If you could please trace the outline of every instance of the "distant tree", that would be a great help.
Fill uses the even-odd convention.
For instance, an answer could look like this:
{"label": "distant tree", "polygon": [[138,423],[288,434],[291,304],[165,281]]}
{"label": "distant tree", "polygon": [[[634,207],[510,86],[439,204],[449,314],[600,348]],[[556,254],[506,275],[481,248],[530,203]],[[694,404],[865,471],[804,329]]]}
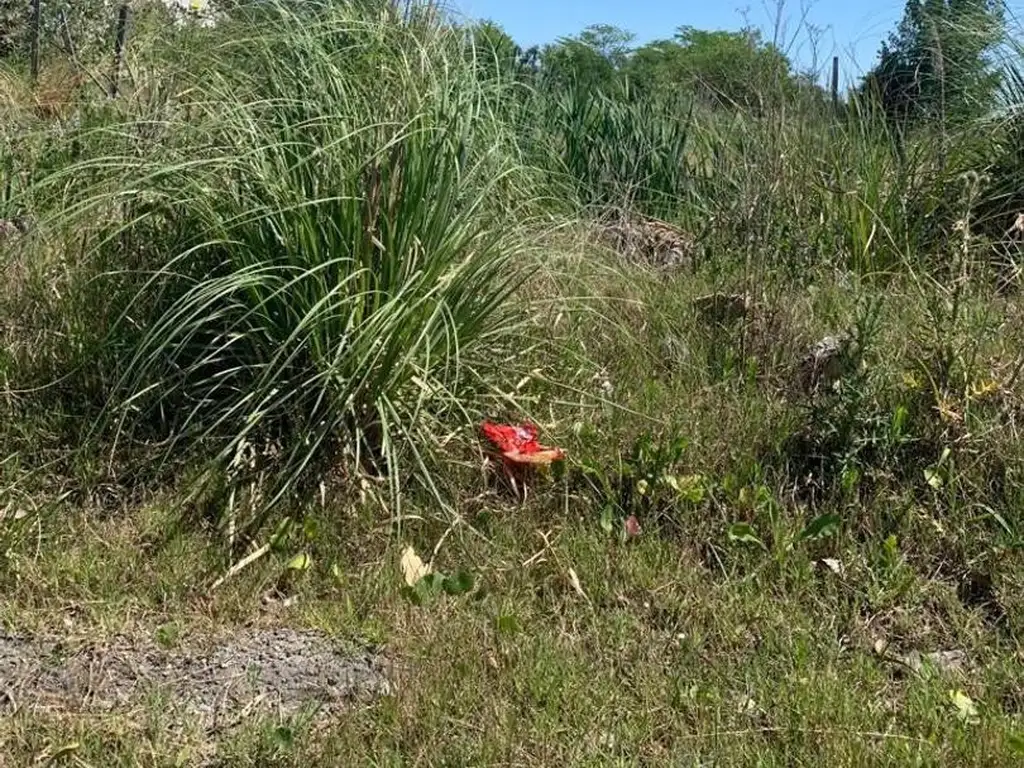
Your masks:
{"label": "distant tree", "polygon": [[877,63],[864,79],[860,92],[875,100],[891,120],[901,124],[936,118],[953,121],[968,119],[990,110],[1001,80],[990,59],[992,51],[1005,36],[1005,23],[1002,0],[908,0],[902,19],[896,29],[882,45]]}
{"label": "distant tree", "polygon": [[631,51],[630,45],[635,37],[632,33],[614,26],[605,24],[598,24],[590,26],[583,30],[577,38],[578,42],[588,47],[597,53],[615,68],[619,69],[626,63]]}
{"label": "distant tree", "polygon": [[[109,25],[111,18],[106,0],[52,0],[41,4],[40,15],[40,38],[44,45],[59,39],[61,20],[66,18],[68,28],[74,31],[76,44],[84,49],[100,40],[104,31],[104,24]],[[30,0],[0,0],[0,58],[8,58],[21,55],[27,56],[30,45],[30,22],[32,7]]]}
{"label": "distant tree", "polygon": [[799,72],[792,77],[792,92],[802,103],[812,107],[823,107],[831,102],[831,93],[821,85],[815,72]]}
{"label": "distant tree", "polygon": [[508,78],[525,79],[535,74],[539,65],[539,50],[536,46],[525,50],[521,48],[501,26],[491,21],[481,21],[468,28],[472,41],[472,52],[476,59],[479,71],[486,77],[492,77],[500,74]]}
{"label": "distant tree", "polygon": [[608,88],[618,83],[620,71],[627,61],[630,53],[629,45],[633,38],[631,33],[609,25],[595,25],[585,29],[578,36],[560,39],[554,44],[545,46],[540,55],[541,70],[546,81],[552,88],[572,84],[585,88]]}
{"label": "distant tree", "polygon": [[783,92],[791,92],[796,85],[788,58],[774,45],[764,42],[759,31],[747,28],[738,32],[698,30],[692,27],[681,27],[673,40],[660,40],[638,49],[630,59],[627,72],[636,87],[689,92],[706,102],[718,105],[735,105],[748,108],[760,107]]}
{"label": "distant tree", "polygon": [[677,41],[662,39],[653,41],[635,50],[625,68],[625,73],[634,89],[644,92],[680,92],[686,87],[683,76],[683,68],[680,60],[682,54],[681,47]]}

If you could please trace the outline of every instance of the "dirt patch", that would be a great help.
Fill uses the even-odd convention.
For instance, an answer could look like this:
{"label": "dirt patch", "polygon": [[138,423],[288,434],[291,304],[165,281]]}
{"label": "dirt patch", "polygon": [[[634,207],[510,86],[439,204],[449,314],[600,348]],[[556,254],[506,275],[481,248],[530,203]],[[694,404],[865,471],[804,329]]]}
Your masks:
{"label": "dirt patch", "polygon": [[197,716],[210,729],[261,710],[288,716],[313,705],[325,713],[342,708],[356,700],[388,694],[391,688],[382,657],[372,651],[341,648],[321,633],[280,628],[239,629],[228,636],[168,649],[144,638],[118,637],[106,643],[71,647],[66,641],[29,639],[0,634],[0,713],[15,710],[70,712],[108,712],[126,709],[153,695],[165,696],[169,710]]}

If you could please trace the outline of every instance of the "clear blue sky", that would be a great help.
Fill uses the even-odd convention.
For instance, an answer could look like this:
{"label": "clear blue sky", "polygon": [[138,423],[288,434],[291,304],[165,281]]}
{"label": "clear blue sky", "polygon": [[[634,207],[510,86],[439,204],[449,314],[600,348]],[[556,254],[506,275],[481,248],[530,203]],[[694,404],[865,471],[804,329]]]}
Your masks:
{"label": "clear blue sky", "polygon": [[[523,47],[550,42],[559,37],[575,34],[590,24],[604,23],[623,28],[635,34],[638,44],[660,38],[670,38],[679,26],[691,26],[703,29],[737,29],[745,25],[744,12],[750,23],[762,29],[768,39],[772,39],[775,22],[775,0],[447,0],[446,6],[468,17],[498,22]],[[904,0],[787,0],[783,13],[785,47],[792,61],[802,68],[811,67],[814,56],[806,29],[808,24],[820,30],[817,49],[818,69],[824,74],[834,55],[839,55],[844,84],[854,81],[873,64],[881,42],[897,24],[905,6]],[[1019,19],[1024,2],[1010,2]]]}

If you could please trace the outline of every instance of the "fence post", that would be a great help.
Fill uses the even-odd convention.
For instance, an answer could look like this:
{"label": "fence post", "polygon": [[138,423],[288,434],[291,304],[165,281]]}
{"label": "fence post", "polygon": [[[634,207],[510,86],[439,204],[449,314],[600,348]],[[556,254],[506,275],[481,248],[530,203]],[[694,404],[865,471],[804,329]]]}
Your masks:
{"label": "fence post", "polygon": [[118,95],[119,79],[120,71],[123,55],[129,11],[129,7],[127,3],[123,3],[119,8],[114,53],[114,66],[111,80],[110,97],[115,99]]}
{"label": "fence post", "polygon": [[29,43],[30,47],[30,75],[33,86],[38,79],[39,69],[39,50],[41,18],[41,0],[31,0],[31,6],[30,27],[29,31],[30,37]]}
{"label": "fence post", "polygon": [[838,107],[839,93],[839,56],[833,56],[832,66],[831,89],[832,101],[834,109]]}

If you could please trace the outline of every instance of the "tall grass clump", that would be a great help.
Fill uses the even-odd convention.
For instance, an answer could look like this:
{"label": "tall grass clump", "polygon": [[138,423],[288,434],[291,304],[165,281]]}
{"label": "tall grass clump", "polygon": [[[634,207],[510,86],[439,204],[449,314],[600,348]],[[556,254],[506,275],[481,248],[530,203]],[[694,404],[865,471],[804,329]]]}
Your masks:
{"label": "tall grass clump", "polygon": [[[94,362],[109,383],[109,400],[93,433],[118,453],[135,444],[158,443],[165,458],[196,449],[211,460],[216,485],[229,498],[243,486],[253,491],[246,514],[235,511],[240,527],[257,528],[297,492],[317,487],[328,470],[387,477],[392,499],[400,498],[403,484],[416,478],[432,490],[442,437],[458,433],[482,408],[515,341],[515,318],[506,300],[517,285],[522,228],[510,218],[517,171],[504,129],[484,107],[490,100],[461,50],[462,41],[421,16],[373,13],[345,3],[262,4],[236,8],[215,32],[199,32],[186,57],[191,76],[145,157],[131,151],[122,137],[139,134],[138,121],[104,130],[121,149],[84,159],[49,179],[49,188],[66,191],[75,177],[94,179],[86,192],[61,204],[72,227],[92,226],[93,302],[104,301],[111,318]],[[103,314],[94,306],[78,306],[78,313]]]}
{"label": "tall grass clump", "polygon": [[625,85],[607,92],[573,83],[557,90],[541,84],[539,109],[542,140],[536,162],[551,172],[553,183],[567,186],[576,203],[582,206],[627,206],[645,214],[668,218],[676,215],[688,187],[687,154],[691,114],[689,105],[678,99],[656,98],[633,92]]}
{"label": "tall grass clump", "polygon": [[[781,106],[764,114],[702,115],[693,124],[691,143],[696,172],[692,173],[690,198],[709,217],[722,225],[714,228],[717,249],[742,254],[760,266],[806,274],[807,269],[821,266],[851,271],[862,275],[899,272],[909,263],[921,265],[948,233],[961,209],[953,197],[969,150],[966,134],[945,138],[921,132],[900,151],[891,128],[872,106],[856,96],[836,110],[810,110]],[[948,148],[943,162],[942,145]]]}

